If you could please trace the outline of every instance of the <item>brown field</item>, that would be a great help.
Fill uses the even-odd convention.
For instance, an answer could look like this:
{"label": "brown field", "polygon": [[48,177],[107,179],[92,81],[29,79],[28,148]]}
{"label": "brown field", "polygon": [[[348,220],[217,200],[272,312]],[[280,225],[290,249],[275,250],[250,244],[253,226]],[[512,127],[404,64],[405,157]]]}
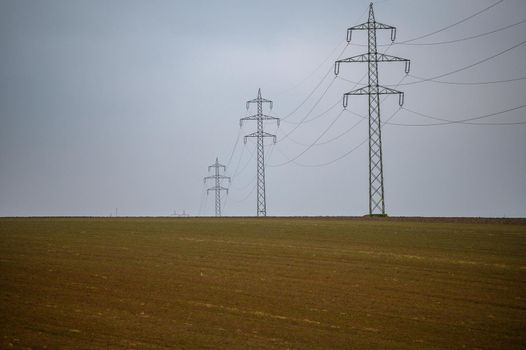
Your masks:
{"label": "brown field", "polygon": [[25,349],[403,349],[526,349],[526,224],[522,221],[463,220],[331,219],[274,218],[262,219],[225,218],[221,219],[137,218],[35,218],[31,219],[0,219],[0,348]]}

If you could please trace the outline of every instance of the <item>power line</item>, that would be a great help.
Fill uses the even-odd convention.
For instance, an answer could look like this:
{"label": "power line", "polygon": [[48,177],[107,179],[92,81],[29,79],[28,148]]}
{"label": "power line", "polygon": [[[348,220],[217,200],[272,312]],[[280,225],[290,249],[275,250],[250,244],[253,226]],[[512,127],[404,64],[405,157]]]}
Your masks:
{"label": "power line", "polygon": [[[291,112],[285,116],[281,118],[281,121],[284,121],[294,114],[308,101],[330,73],[332,69],[332,66],[316,85],[314,88],[300,104]],[[301,85],[303,81],[307,80],[311,76],[322,67],[325,63],[333,54],[342,43],[341,41],[331,52],[323,62],[310,74],[300,83],[297,86]],[[347,42],[345,46],[342,50],[338,55],[337,58],[338,59],[341,57],[349,45]],[[368,9],[365,9],[357,19],[357,21],[361,19],[366,13]],[[283,95],[283,92],[278,94],[279,95]],[[295,87],[288,89],[291,90],[295,88]],[[347,40],[343,40],[344,43]]]}
{"label": "power line", "polygon": [[430,119],[441,121],[439,123],[419,124],[392,123],[385,123],[389,125],[400,126],[420,127],[425,126],[438,126],[456,124],[483,125],[519,125],[526,124],[526,121],[522,122],[484,123],[472,123],[472,121],[477,120],[483,119],[499,115],[520,109],[526,107],[526,104],[515,107],[506,109],[501,111],[490,113],[477,116],[465,118],[458,120],[452,120],[439,117],[433,116],[419,112],[403,107],[401,108],[416,115]]}
{"label": "power line", "polygon": [[205,186],[203,183],[202,187],[200,203],[198,212],[198,216],[200,216],[202,212],[204,201],[206,194],[205,195],[206,191]]}
{"label": "power line", "polygon": [[[349,132],[357,125],[355,125],[342,134],[332,139],[322,143],[319,143],[315,142],[309,145],[304,145],[309,147],[310,148],[314,146],[315,145],[325,144],[331,142]],[[363,79],[367,76],[366,72],[361,78],[359,81],[354,83],[355,84],[353,88],[359,85]],[[387,53],[391,47],[393,45],[391,44],[384,50],[383,54]],[[304,117],[304,119],[298,123],[298,125],[307,122]],[[283,152],[278,149],[278,153],[279,152],[286,157],[284,158],[290,158],[283,153]],[[402,77],[398,84],[399,84],[405,79],[407,75],[403,77]],[[382,101],[389,97],[387,94],[386,96]],[[333,106],[329,109],[329,110],[333,108],[338,102]],[[292,162],[296,164],[299,164],[293,160]],[[308,121],[315,119],[316,117],[312,118]],[[290,141],[297,143],[293,140]],[[324,112],[325,114],[328,110]],[[335,78],[337,77],[339,76],[335,76]],[[356,123],[359,124],[360,122]],[[325,133],[328,129],[324,132]],[[353,113],[355,112],[350,112]]]}
{"label": "power line", "polygon": [[[466,85],[471,86],[475,85],[477,86],[484,85],[497,84],[513,82],[519,81],[526,80],[526,77],[518,77],[520,78],[515,78],[499,80],[490,81],[470,82],[461,82],[449,81],[445,81],[434,79],[428,79],[427,81],[443,84],[452,85]],[[409,74],[410,77],[417,79],[424,79],[419,77]]]}
{"label": "power line", "polygon": [[230,166],[231,164],[232,159],[235,151],[238,145],[242,130],[241,127],[238,131],[237,137],[229,157],[228,159],[227,166]]}
{"label": "power line", "polygon": [[[397,85],[398,86],[406,86],[418,84],[425,82],[435,82],[444,83],[448,84],[471,85],[471,83],[451,83],[447,82],[437,81],[437,79],[458,73],[465,70],[469,69],[480,64],[484,63],[504,54],[525,44],[526,40],[511,47],[497,53],[493,55],[480,60],[473,63],[457,69],[431,77],[420,77],[413,75],[410,77],[420,80],[408,82]],[[489,84],[503,82],[522,80],[526,78],[514,78],[516,79],[503,80],[503,81],[483,82],[480,84]],[[342,77],[338,77],[341,79],[350,83],[359,84],[359,83]],[[385,85],[391,87],[394,85]]]}
{"label": "power line", "polygon": [[314,93],[322,84],[332,71],[332,68],[327,71],[327,72],[318,83],[314,88],[300,104],[293,110],[285,116],[281,118],[281,120],[285,120],[292,116],[294,114],[311,98]]}
{"label": "power line", "polygon": [[449,72],[432,77],[427,78],[423,78],[417,77],[419,81],[405,83],[401,84],[403,86],[412,85],[441,78],[447,76],[466,70],[475,66],[481,64],[490,60],[506,53],[512,50],[525,44],[526,40],[513,46],[498,53],[469,65],[463,67]]}
{"label": "power line", "polygon": [[318,119],[325,115],[330,111],[336,107],[340,102],[339,98],[335,103],[331,105],[328,109],[321,113],[316,116],[313,117],[302,122],[294,122],[281,120],[286,123],[296,125],[300,124],[304,124]]}
{"label": "power line", "polygon": [[280,138],[280,142],[286,139],[294,132],[299,128],[307,118],[314,110],[318,105],[324,97],[328,91],[334,83],[336,79],[336,77],[334,77],[321,95],[316,102],[300,121],[297,125],[290,130],[290,131]]}
{"label": "power line", "polygon": [[503,0],[499,0],[491,5],[475,13],[456,22],[452,24],[424,35],[419,36],[411,39],[399,42],[398,44],[404,44],[419,40],[436,34],[449,29],[460,24],[465,22],[489,10],[503,2],[505,1]]}
{"label": "power line", "polygon": [[[251,185],[253,185],[252,189],[249,192],[243,199],[239,200],[233,200],[235,204],[236,203],[241,203],[245,201],[251,196],[254,191],[256,187],[257,183],[253,183],[257,180],[255,176],[253,179],[241,188],[237,189],[241,191],[245,189]],[[270,158],[275,148],[272,144],[268,155],[266,156],[266,160],[267,162]],[[228,194],[225,200],[225,208],[228,201],[229,197]]]}
{"label": "power line", "polygon": [[256,184],[255,182],[252,188],[245,197],[244,197],[240,200],[230,200],[233,201],[235,203],[240,203],[244,202],[252,195],[255,190],[257,186],[257,182]]}
{"label": "power line", "polygon": [[[341,134],[335,137],[320,143],[315,141],[311,144],[307,145],[305,144],[301,144],[291,139],[291,141],[297,144],[310,148],[316,145],[323,145],[331,142],[343,136],[348,133],[357,126],[364,120],[362,119],[361,120]],[[358,82],[354,82],[354,88],[367,76],[366,72]],[[344,109],[355,115],[359,116],[360,118],[367,118],[363,116],[348,109]],[[402,83],[402,81],[406,79],[407,75],[404,75],[397,84],[398,85]],[[390,45],[383,51],[384,55],[390,49],[392,45]],[[278,152],[284,156],[284,157],[288,159],[290,158],[278,149]],[[390,95],[386,95],[382,100],[382,102],[386,100]],[[389,120],[394,117],[398,111],[398,110],[388,119]],[[302,166],[298,163],[297,163],[293,158],[292,163]],[[330,128],[329,126],[324,133]],[[317,139],[319,140],[323,134]]]}
{"label": "power line", "polygon": [[[342,133],[332,138],[322,142],[316,142],[316,141],[310,144],[306,144],[298,142],[295,140],[289,137],[289,140],[301,146],[308,146],[306,147],[319,146],[324,145],[334,141],[342,137],[347,134],[355,128],[365,120],[368,118],[347,108],[347,109],[344,110],[360,118],[360,120],[354,124],[352,126]],[[400,81],[397,83],[400,84],[407,76],[407,75],[402,77]],[[389,96],[390,95],[385,95],[385,97],[380,102],[384,102]],[[384,122],[382,122],[383,126]],[[281,154],[285,154],[283,153],[281,152]]]}
{"label": "power line", "polygon": [[[468,82],[466,81],[445,81],[436,79],[419,77],[411,74],[408,74],[407,76],[415,79],[424,80],[427,82],[432,82],[442,84],[450,85],[469,86],[478,86],[496,84],[500,84],[521,81],[526,80],[526,77],[522,77],[506,79],[489,81]],[[338,76],[338,78],[342,80],[353,84],[357,84],[357,82]],[[386,86],[392,86],[391,84]],[[402,85],[407,85],[406,83]],[[399,86],[398,84],[395,86]]]}
{"label": "power line", "polygon": [[244,152],[247,147],[243,147],[243,149],[240,157],[238,161],[236,169],[232,177],[233,180],[239,175],[244,172],[251,160],[253,159],[256,152],[254,151],[250,152],[250,156],[248,160],[243,166],[240,171],[239,169],[241,164],[242,157],[244,153]]}
{"label": "power line", "polygon": [[[314,88],[298,106],[293,110],[285,116],[281,118],[281,120],[285,120],[292,116],[293,115],[311,98],[315,92],[322,84],[332,71],[332,67],[331,67]],[[348,44],[347,44],[337,57],[338,58],[342,56],[348,46]]]}
{"label": "power line", "polygon": [[497,29],[486,32],[471,36],[458,39],[425,43],[414,43],[404,42],[396,43],[393,45],[399,45],[422,46],[430,46],[450,44],[465,41],[483,37],[489,35],[511,28],[526,22],[526,19],[510,25],[505,26]]}
{"label": "power line", "polygon": [[[330,161],[322,163],[316,164],[306,164],[300,163],[294,160],[293,163],[298,166],[303,167],[322,167],[330,165],[336,162],[345,158],[352,153],[365,144],[368,140],[368,138],[365,138],[364,140],[354,147],[340,156]],[[399,107],[386,121],[387,121],[391,120],[401,109]],[[280,153],[286,157],[286,155],[278,150]],[[381,124],[385,124],[385,122],[384,123]]]}
{"label": "power line", "polygon": [[[426,34],[403,41],[398,42],[393,45],[433,45],[448,44],[453,42],[462,41],[468,40],[487,35],[503,30],[513,27],[513,26],[521,24],[523,21],[489,32],[481,34],[476,35],[472,37],[468,37],[451,41],[452,42],[445,41],[441,42],[429,43],[411,43],[413,42],[436,34],[446,30],[463,23],[491,9],[504,1],[505,0],[500,0],[487,7],[452,24],[446,26],[439,29]],[[351,44],[354,46],[360,46],[364,47],[368,45],[364,44]],[[383,46],[392,45],[390,44],[385,44],[381,45],[378,45],[379,47]]]}
{"label": "power line", "polygon": [[[305,117],[301,120],[299,122],[295,122],[285,121],[287,123],[294,124],[298,127],[302,124],[315,120],[323,116],[338,105],[339,104],[339,100],[338,100],[325,111],[318,115],[312,118],[308,119]],[[359,81],[354,83],[355,85],[354,87],[358,86],[361,82],[367,75],[367,73],[365,73],[361,78]],[[322,95],[313,108],[320,102],[323,96]],[[383,52],[385,53],[389,50],[390,46]],[[311,110],[310,110],[307,116],[313,111]],[[335,76],[335,80],[337,77],[339,76]],[[324,94],[327,92],[326,90]],[[284,139],[283,137],[282,140]]]}
{"label": "power line", "polygon": [[[277,96],[280,97],[295,89],[300,86],[318,71],[333,55],[343,42],[344,44],[346,40],[341,40],[338,44],[324,60],[309,74],[298,83],[292,87],[288,89],[278,93]],[[348,46],[347,42],[346,45],[344,49]],[[306,102],[305,100],[302,104]],[[321,82],[317,85],[321,84]]]}
{"label": "power line", "polygon": [[[307,120],[307,118],[313,111],[321,101],[328,91],[338,76],[335,76],[329,85],[311,108],[307,114],[298,122],[293,122],[290,124],[296,124],[296,126],[288,133],[285,136],[281,137],[280,142],[286,139],[300,126],[304,123],[314,120],[323,115],[334,108],[337,103],[336,103],[327,110],[321,114],[311,119]],[[355,87],[360,84],[360,82],[367,76],[366,72],[356,84],[355,82]],[[384,52],[384,54],[392,47],[389,45]],[[344,52],[343,50],[337,58],[339,59]],[[283,120],[291,115],[291,113],[284,118],[280,119]]]}
{"label": "power line", "polygon": [[[313,146],[320,146],[328,144],[342,137],[347,134],[363,122],[364,119],[359,119],[358,121],[349,128],[336,136],[322,142],[315,142],[312,144],[308,144],[299,142],[289,137],[289,140],[296,144],[300,146],[305,146],[307,147],[312,145]],[[345,110],[353,114],[358,114],[347,109]],[[359,116],[365,118],[367,117]]]}
{"label": "power line", "polygon": [[233,189],[237,191],[243,191],[248,187],[253,184],[256,180],[256,177],[252,177],[250,181],[246,183],[246,184],[239,187],[237,187],[231,186],[231,189]]}
{"label": "power line", "polygon": [[317,141],[318,141],[325,135],[341,116],[345,110],[346,109],[342,109],[338,114],[337,116],[321,134],[315,141],[304,150],[292,159],[282,163],[273,165],[269,164],[268,166],[273,167],[279,167],[288,164],[294,160],[297,159],[307,152],[308,150],[312,148]]}
{"label": "power line", "polygon": [[[285,94],[289,91],[294,89],[301,85],[307,80],[323,66],[330,58],[338,48],[341,44],[346,42],[346,40],[344,39],[338,43],[327,57],[306,77],[300,82],[291,88],[287,90],[278,93],[277,96],[281,96]],[[361,15],[357,17],[356,21],[358,21],[366,14],[367,10],[367,7],[361,14]],[[385,1],[377,2],[377,4],[386,2],[391,0],[383,0]],[[346,43],[346,45],[343,50],[344,51],[350,43]],[[344,53],[342,51],[338,57],[342,54]],[[303,104],[307,101],[305,101],[301,103]],[[285,117],[281,119],[283,120],[287,117]]]}
{"label": "power line", "polygon": [[[322,167],[330,165],[339,161],[345,158],[362,146],[368,141],[368,138],[364,138],[363,141],[340,156],[330,161],[322,163],[314,164],[306,164],[300,163],[296,161],[293,161],[294,164],[301,167]],[[384,124],[389,121],[397,115],[401,109],[402,108],[399,108],[388,118],[382,124]],[[288,157],[284,154],[278,149],[278,153],[279,151],[283,156]]]}

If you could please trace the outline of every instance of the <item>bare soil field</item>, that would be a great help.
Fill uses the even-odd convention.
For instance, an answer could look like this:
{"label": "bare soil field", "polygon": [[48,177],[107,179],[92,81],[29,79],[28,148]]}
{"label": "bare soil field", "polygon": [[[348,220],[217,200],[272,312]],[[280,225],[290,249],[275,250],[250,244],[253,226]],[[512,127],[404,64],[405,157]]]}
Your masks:
{"label": "bare soil field", "polygon": [[0,220],[0,348],[33,349],[526,349],[526,226],[525,221],[392,219],[222,218],[8,218]]}

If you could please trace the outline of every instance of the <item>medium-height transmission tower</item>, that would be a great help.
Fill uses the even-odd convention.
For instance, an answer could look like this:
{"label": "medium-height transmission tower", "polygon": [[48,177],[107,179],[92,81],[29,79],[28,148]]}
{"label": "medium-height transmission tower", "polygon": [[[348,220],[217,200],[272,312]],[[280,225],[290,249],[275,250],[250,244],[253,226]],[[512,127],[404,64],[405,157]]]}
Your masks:
{"label": "medium-height transmission tower", "polygon": [[230,177],[225,176],[220,174],[220,170],[222,167],[225,172],[226,170],[226,166],[219,163],[217,156],[215,163],[208,167],[209,173],[211,169],[214,168],[214,175],[210,176],[204,177],[204,184],[207,180],[211,179],[215,180],[215,185],[207,189],[207,196],[210,191],[215,191],[215,216],[221,216],[221,191],[225,191],[228,195],[228,188],[222,187],[221,184],[221,180],[228,180],[230,184]]}
{"label": "medium-height transmission tower", "polygon": [[392,89],[379,85],[378,78],[378,62],[405,62],[405,72],[409,74],[410,64],[410,60],[388,55],[377,52],[376,37],[376,31],[379,29],[387,29],[391,30],[391,39],[394,43],[396,36],[396,28],[391,26],[376,22],[372,3],[370,2],[368,22],[347,29],[347,42],[351,41],[352,32],[355,30],[367,30],[368,34],[368,52],[364,54],[336,61],[335,64],[335,74],[338,75],[341,63],[368,62],[368,85],[349,92],[344,94],[343,101],[344,109],[348,104],[348,98],[352,95],[369,95],[369,215],[385,215],[384,187],[383,180],[382,147],[380,109],[380,95],[387,94],[399,94],[399,105],[402,106],[404,101],[404,93],[400,91]]}
{"label": "medium-height transmission tower", "polygon": [[244,141],[245,145],[248,137],[253,137],[257,138],[257,216],[266,216],[265,178],[264,140],[265,137],[272,137],[275,144],[276,142],[276,136],[263,131],[265,126],[263,124],[265,120],[276,120],[279,127],[280,120],[281,119],[263,114],[263,103],[269,103],[271,110],[273,105],[272,101],[262,98],[261,93],[261,89],[259,89],[257,98],[246,102],[246,108],[249,109],[251,103],[257,103],[257,114],[240,119],[240,125],[242,128],[243,121],[250,120],[255,120],[257,123],[257,131],[248,135],[244,136]]}

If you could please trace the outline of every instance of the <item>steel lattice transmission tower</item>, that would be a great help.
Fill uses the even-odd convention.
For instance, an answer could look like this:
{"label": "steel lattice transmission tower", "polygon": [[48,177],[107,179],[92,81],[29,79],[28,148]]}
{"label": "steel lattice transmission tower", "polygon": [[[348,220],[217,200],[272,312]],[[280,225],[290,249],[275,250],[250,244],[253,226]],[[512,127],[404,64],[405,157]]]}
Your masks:
{"label": "steel lattice transmission tower", "polygon": [[344,109],[348,104],[348,98],[352,95],[369,95],[369,215],[385,215],[384,187],[383,180],[382,148],[380,106],[380,95],[387,94],[399,94],[399,105],[402,106],[404,101],[404,93],[400,91],[392,89],[379,85],[378,72],[378,62],[405,62],[405,72],[409,74],[410,64],[410,60],[388,55],[377,52],[376,37],[376,31],[379,29],[387,29],[391,30],[391,39],[394,43],[396,36],[396,28],[391,26],[376,22],[372,3],[370,2],[368,22],[347,29],[347,42],[351,41],[352,32],[355,30],[367,30],[368,34],[368,52],[364,54],[336,61],[335,64],[335,74],[338,75],[341,63],[368,62],[368,85],[344,94],[343,101]]}
{"label": "steel lattice transmission tower", "polygon": [[269,120],[276,120],[279,127],[280,120],[281,119],[263,114],[263,103],[269,103],[271,110],[273,105],[272,101],[262,98],[261,93],[261,89],[259,89],[257,98],[246,102],[246,108],[249,109],[251,103],[257,103],[257,114],[240,119],[240,125],[242,128],[243,121],[254,120],[257,122],[257,131],[248,135],[244,136],[244,141],[245,145],[248,137],[253,137],[257,138],[257,216],[266,216],[265,170],[264,147],[264,137],[272,137],[275,144],[276,142],[276,136],[268,133],[264,131],[264,121]]}
{"label": "steel lattice transmission tower", "polygon": [[220,170],[222,167],[225,172],[226,170],[226,166],[219,163],[217,156],[215,163],[208,167],[209,173],[211,169],[214,168],[214,175],[210,176],[204,177],[204,183],[210,179],[215,179],[215,185],[207,189],[207,196],[210,191],[215,191],[215,216],[221,216],[221,191],[225,191],[228,195],[228,188],[222,187],[221,184],[221,180],[228,180],[230,184],[230,177],[225,176],[220,174]]}

